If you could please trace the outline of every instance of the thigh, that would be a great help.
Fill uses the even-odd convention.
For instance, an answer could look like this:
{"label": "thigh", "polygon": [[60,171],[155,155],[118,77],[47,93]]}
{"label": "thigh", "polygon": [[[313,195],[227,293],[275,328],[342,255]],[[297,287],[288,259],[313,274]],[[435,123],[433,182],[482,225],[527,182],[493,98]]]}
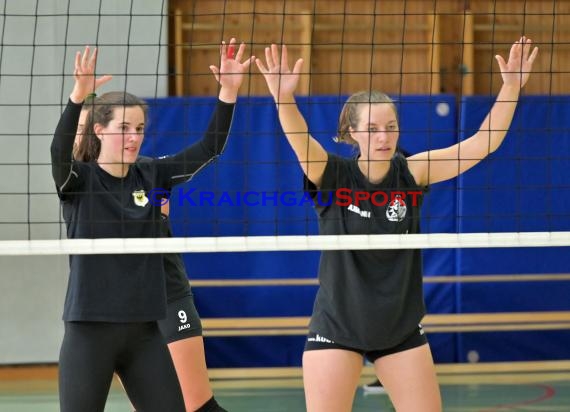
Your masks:
{"label": "thigh", "polygon": [[167,317],[158,322],[159,328],[167,343],[171,343],[179,340],[198,336],[202,336],[202,325],[194,303],[193,295],[189,295],[167,304]]}
{"label": "thigh", "polygon": [[442,408],[440,392],[432,356],[428,343],[420,346],[378,358],[374,363],[376,373],[386,389],[395,408],[399,412],[441,412]]}
{"label": "thigh", "polygon": [[115,366],[115,361],[118,350],[117,346],[120,341],[114,333],[112,325],[98,322],[66,322],[64,336],[60,351],[59,364],[59,386],[60,406],[62,412],[74,412],[79,411],[94,412],[103,411],[105,406]]}
{"label": "thigh", "polygon": [[352,410],[352,406],[363,363],[363,356],[354,350],[335,348],[334,342],[330,349],[323,348],[320,344],[318,349],[305,350],[303,356],[303,378],[307,410],[309,412],[348,412]]}
{"label": "thigh", "polygon": [[138,412],[160,412],[164,411],[181,412],[185,411],[182,395],[172,360],[165,342],[155,322],[135,325],[138,329],[132,332],[126,349],[121,355],[118,373],[130,400]]}

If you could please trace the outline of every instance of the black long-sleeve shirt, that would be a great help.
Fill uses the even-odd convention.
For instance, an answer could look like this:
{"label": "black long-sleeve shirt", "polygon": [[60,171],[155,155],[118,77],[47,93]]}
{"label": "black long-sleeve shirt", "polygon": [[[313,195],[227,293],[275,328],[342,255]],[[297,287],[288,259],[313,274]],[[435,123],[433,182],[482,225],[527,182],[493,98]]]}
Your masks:
{"label": "black long-sleeve shirt", "polygon": [[[173,156],[131,164],[126,177],[120,178],[110,175],[95,162],[78,162],[72,160],[73,144],[82,105],[69,101],[58,123],[51,147],[52,173],[62,205],[68,238],[148,238],[161,236],[160,205],[148,201],[147,195],[157,188],[169,190],[172,186],[186,180],[224,150],[235,105],[218,102],[207,131],[200,141]],[[91,321],[124,322],[157,320],[166,317],[166,297],[162,254],[112,254],[108,255],[70,255],[70,275],[64,309],[63,319],[67,321]]]}

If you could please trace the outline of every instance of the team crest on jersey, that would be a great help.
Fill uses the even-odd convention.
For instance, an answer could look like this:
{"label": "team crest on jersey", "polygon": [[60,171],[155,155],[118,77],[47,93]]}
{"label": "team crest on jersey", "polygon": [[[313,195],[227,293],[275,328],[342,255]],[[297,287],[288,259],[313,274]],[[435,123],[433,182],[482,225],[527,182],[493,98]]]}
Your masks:
{"label": "team crest on jersey", "polygon": [[396,222],[400,222],[406,217],[407,207],[400,195],[396,195],[392,201],[388,205],[386,211],[386,216],[389,221]]}
{"label": "team crest on jersey", "polygon": [[136,190],[132,192],[132,194],[133,198],[136,205],[142,207],[147,206],[145,205],[149,203],[149,200],[146,194],[145,190]]}

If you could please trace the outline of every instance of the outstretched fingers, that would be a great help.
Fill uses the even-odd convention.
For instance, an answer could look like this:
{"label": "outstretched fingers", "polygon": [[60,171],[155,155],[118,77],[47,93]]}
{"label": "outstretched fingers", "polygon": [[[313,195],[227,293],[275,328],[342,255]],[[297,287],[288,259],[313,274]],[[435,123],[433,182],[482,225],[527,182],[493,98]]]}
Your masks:
{"label": "outstretched fingers", "polygon": [[90,71],[94,72],[95,70],[98,54],[98,48],[95,48],[88,61],[88,63],[87,63],[90,70]]}
{"label": "outstretched fingers", "polygon": [[210,65],[209,67],[214,76],[217,82],[218,81],[219,83],[220,78],[219,71],[218,67],[214,65]]}
{"label": "outstretched fingers", "polygon": [[89,61],[90,50],[90,46],[86,46],[83,53],[81,61],[81,66],[84,67],[86,66],[88,61]]}
{"label": "outstretched fingers", "polygon": [[98,77],[95,76],[97,61],[98,50],[96,47],[92,49],[87,45],[82,52],[78,51],[75,55],[74,68],[74,73],[75,83],[74,88],[70,96],[71,100],[77,103],[82,102],[89,93],[92,93],[102,85],[108,82],[112,79],[112,75],[105,75]]}
{"label": "outstretched fingers", "polygon": [[105,75],[100,77],[95,80],[95,89],[99,88],[99,87],[113,79],[111,75]]}
{"label": "outstretched fingers", "polygon": [[269,72],[268,71],[268,70],[263,63],[261,59],[257,58],[255,60],[256,65],[261,73],[264,75]]}
{"label": "outstretched fingers", "polygon": [[79,71],[81,66],[81,62],[82,56],[81,52],[77,51],[75,57],[74,74],[78,74]]}
{"label": "outstretched fingers", "polygon": [[300,74],[301,72],[303,61],[303,60],[304,59],[300,58],[295,62],[295,64],[293,68],[293,73],[296,74]]}
{"label": "outstretched fingers", "polygon": [[538,54],[538,48],[533,46],[532,40],[523,35],[522,37],[513,44],[510,50],[507,62],[501,55],[496,55],[495,57],[497,61],[505,84],[516,85],[522,88],[529,79],[533,64]]}
{"label": "outstretched fingers", "polygon": [[281,58],[280,63],[282,72],[283,71],[289,71],[288,62],[288,54],[286,45],[282,45],[281,48]]}
{"label": "outstretched fingers", "polygon": [[276,44],[272,44],[271,47],[271,56],[273,64],[273,66],[276,66],[280,64],[282,65],[283,64],[283,60],[280,60],[279,55],[279,50],[277,45]]}
{"label": "outstretched fingers", "polygon": [[289,73],[299,74],[302,64],[302,59],[298,59],[295,64],[292,72],[291,71],[288,62],[288,53],[286,45],[281,45],[281,52],[279,52],[279,48],[275,43],[270,46],[265,48],[265,65],[260,59],[256,59],[256,64],[262,74],[269,73],[291,74]]}
{"label": "outstretched fingers", "polygon": [[273,45],[269,47],[266,47],[264,51],[265,52],[265,56],[267,68],[268,72],[269,70],[270,72],[275,65],[273,58],[272,49]]}
{"label": "outstretched fingers", "polygon": [[[525,59],[528,63],[532,65],[534,62],[538,54],[538,47],[534,47],[534,50],[533,48],[531,53],[530,50],[532,47],[532,42],[529,38],[529,40],[527,44],[527,48],[525,51]],[[530,57],[529,55],[530,52]]]}
{"label": "outstretched fingers", "polygon": [[501,72],[506,72],[507,70],[507,64],[504,59],[501,55],[496,55],[495,58],[497,60]]}
{"label": "outstretched fingers", "polygon": [[[245,52],[246,45],[242,42],[237,48],[237,52],[235,52],[235,45],[231,45],[228,51],[228,57],[231,58],[235,58],[236,61],[241,62],[242,59]],[[234,42],[235,44],[235,39],[232,39]]]}

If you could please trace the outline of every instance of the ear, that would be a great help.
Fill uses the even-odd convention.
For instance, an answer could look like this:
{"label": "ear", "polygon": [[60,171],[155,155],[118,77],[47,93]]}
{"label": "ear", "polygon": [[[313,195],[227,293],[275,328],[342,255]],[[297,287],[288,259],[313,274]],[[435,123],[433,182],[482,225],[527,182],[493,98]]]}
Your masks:
{"label": "ear", "polygon": [[97,123],[95,125],[94,123],[93,129],[96,137],[101,141],[103,141],[103,134],[102,132],[104,128],[101,124]]}
{"label": "ear", "polygon": [[351,126],[349,126],[348,130],[349,134],[352,139],[352,140],[357,141],[355,138],[354,133],[355,133],[355,129]]}

